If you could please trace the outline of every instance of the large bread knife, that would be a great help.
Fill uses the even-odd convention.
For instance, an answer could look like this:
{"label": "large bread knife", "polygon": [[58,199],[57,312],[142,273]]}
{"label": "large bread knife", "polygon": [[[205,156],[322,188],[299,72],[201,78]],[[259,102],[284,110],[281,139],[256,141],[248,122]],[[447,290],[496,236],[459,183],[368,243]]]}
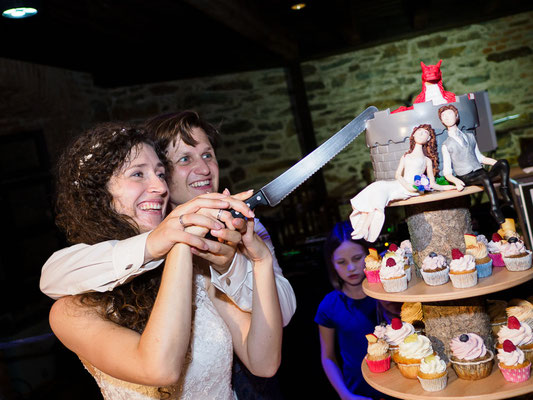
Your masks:
{"label": "large bread knife", "polygon": [[[286,171],[256,192],[248,199],[244,201],[252,210],[259,205],[265,205],[273,207],[277,205],[287,196],[317,171],[321,168],[333,158],[359,135],[366,127],[366,121],[374,117],[374,113],[378,111],[376,107],[370,106],[333,136]],[[232,210],[233,217],[243,217],[239,212]]]}

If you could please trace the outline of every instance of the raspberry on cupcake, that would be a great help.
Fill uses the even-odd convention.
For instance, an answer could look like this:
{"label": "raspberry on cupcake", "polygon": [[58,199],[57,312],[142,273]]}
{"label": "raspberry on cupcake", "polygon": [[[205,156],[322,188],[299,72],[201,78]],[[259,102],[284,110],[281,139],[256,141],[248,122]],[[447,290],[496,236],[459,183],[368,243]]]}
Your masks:
{"label": "raspberry on cupcake", "polygon": [[521,350],[529,361],[533,361],[533,334],[532,329],[527,323],[521,323],[516,317],[512,316],[507,319],[507,325],[503,325],[498,332],[498,343],[496,346],[497,350],[501,348],[506,340],[510,341]]}
{"label": "raspberry on cupcake", "polygon": [[393,354],[398,350],[400,343],[408,336],[416,332],[412,324],[406,322],[402,322],[399,318],[393,318],[390,324],[386,326],[385,337],[386,340],[389,344],[390,349]]}
{"label": "raspberry on cupcake", "polygon": [[531,362],[525,358],[524,353],[509,340],[505,340],[502,346],[502,348],[498,349],[498,354],[497,356],[499,361],[498,366],[506,381],[515,383],[527,381],[530,376]]}
{"label": "raspberry on cupcake", "polygon": [[403,259],[401,259],[393,253],[388,257],[383,259],[379,274],[381,282],[385,291],[388,292],[400,292],[407,289],[407,277],[404,268]]}
{"label": "raspberry on cupcake", "polygon": [[501,251],[501,247],[503,243],[502,237],[497,233],[492,234],[492,239],[487,245],[487,249],[489,252],[489,256],[493,261],[493,267],[506,267],[502,257]]}
{"label": "raspberry on cupcake", "polygon": [[459,249],[452,249],[452,260],[450,263],[450,267],[449,276],[452,282],[452,285],[457,288],[466,288],[474,286],[477,284],[478,278],[474,257],[468,254],[464,255]]}

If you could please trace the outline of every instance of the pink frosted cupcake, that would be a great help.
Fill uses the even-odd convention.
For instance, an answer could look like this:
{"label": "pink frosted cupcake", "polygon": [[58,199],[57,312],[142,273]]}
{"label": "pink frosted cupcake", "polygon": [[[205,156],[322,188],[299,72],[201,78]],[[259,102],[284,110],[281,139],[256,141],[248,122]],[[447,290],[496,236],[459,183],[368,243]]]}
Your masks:
{"label": "pink frosted cupcake", "polygon": [[390,324],[386,326],[385,331],[385,339],[389,345],[390,350],[393,354],[398,350],[400,343],[402,343],[406,337],[416,332],[413,325],[407,322],[403,322],[398,318],[393,318]]}
{"label": "pink frosted cupcake", "polygon": [[380,281],[379,273],[381,266],[381,259],[376,250],[372,248],[368,250],[370,254],[365,257],[365,267],[364,272],[368,282],[373,283],[379,283]]}
{"label": "pink frosted cupcake", "polygon": [[454,370],[460,379],[471,380],[478,380],[489,376],[492,370],[493,362],[493,353],[487,350],[482,338],[478,335],[474,333],[462,334],[460,336],[453,338],[450,344],[451,355],[450,360]]}
{"label": "pink frosted cupcake", "polygon": [[531,268],[532,262],[532,252],[526,249],[522,240],[521,240],[516,237],[510,237],[506,243],[502,244],[501,249],[502,256],[507,269],[510,271],[523,271]]}
{"label": "pink frosted cupcake", "polygon": [[506,267],[502,257],[501,250],[501,245],[503,244],[501,236],[497,233],[492,234],[492,239],[487,245],[487,249],[489,252],[489,256],[493,261],[493,267]]}
{"label": "pink frosted cupcake", "polygon": [[474,257],[471,255],[464,255],[459,249],[452,249],[452,260],[450,263],[450,267],[449,276],[452,282],[452,285],[457,288],[468,288],[476,285],[478,281],[478,276]]}
{"label": "pink frosted cupcake", "polygon": [[388,292],[400,292],[407,289],[407,277],[404,268],[403,259],[401,259],[393,253],[389,253],[389,256],[383,258],[379,274],[381,282],[385,291]]}
{"label": "pink frosted cupcake", "polygon": [[507,319],[507,324],[501,327],[498,332],[498,342],[496,346],[497,349],[501,349],[505,341],[509,340],[523,352],[527,360],[533,363],[533,334],[532,329],[528,324],[520,322],[516,317],[512,316]]}
{"label": "pink frosted cupcake", "polygon": [[527,381],[530,376],[531,362],[526,359],[523,352],[513,344],[510,340],[506,340],[503,344],[502,348],[498,350],[498,354],[497,356],[499,361],[498,366],[506,381],[516,383]]}
{"label": "pink frosted cupcake", "polygon": [[449,268],[446,261],[445,257],[441,255],[437,255],[435,252],[431,252],[423,261],[421,271],[422,276],[426,284],[432,286],[441,285],[447,283],[449,279]]}

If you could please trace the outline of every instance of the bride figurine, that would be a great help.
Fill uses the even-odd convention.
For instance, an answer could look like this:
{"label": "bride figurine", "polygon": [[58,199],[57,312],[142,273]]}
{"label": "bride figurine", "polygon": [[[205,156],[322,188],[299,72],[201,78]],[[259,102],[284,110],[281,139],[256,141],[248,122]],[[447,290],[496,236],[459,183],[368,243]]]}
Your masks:
{"label": "bride figurine", "polygon": [[350,200],[353,210],[350,216],[350,220],[353,227],[352,239],[363,239],[373,243],[379,235],[385,220],[384,208],[393,200],[403,200],[420,194],[415,181],[428,179],[430,190],[450,190],[455,189],[455,185],[440,185],[436,183],[435,176],[438,172],[438,157],[435,133],[430,124],[423,124],[414,128],[410,138],[410,148],[401,158],[393,180],[383,180],[372,183]]}

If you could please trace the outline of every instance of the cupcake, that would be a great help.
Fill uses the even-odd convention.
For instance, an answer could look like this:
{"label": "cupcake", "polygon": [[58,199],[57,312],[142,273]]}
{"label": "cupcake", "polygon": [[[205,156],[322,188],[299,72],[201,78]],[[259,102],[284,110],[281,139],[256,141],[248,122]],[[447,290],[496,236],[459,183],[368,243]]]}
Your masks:
{"label": "cupcake", "polygon": [[425,257],[422,264],[421,273],[425,283],[428,285],[433,286],[441,285],[447,283],[449,279],[449,268],[446,261],[445,257],[441,255],[438,255],[434,252],[430,252],[428,256]]}
{"label": "cupcake", "polygon": [[474,286],[477,284],[478,277],[474,257],[471,255],[464,255],[457,249],[452,249],[452,260],[450,263],[450,267],[449,276],[452,282],[452,285],[457,288],[466,288]]}
{"label": "cupcake", "polygon": [[523,242],[516,237],[510,237],[507,242],[502,245],[501,250],[502,256],[507,269],[510,271],[523,271],[531,268],[532,258],[532,252],[526,249]]}
{"label": "cupcake", "polygon": [[377,252],[375,248],[369,248],[369,254],[365,258],[365,267],[364,272],[369,283],[380,283],[379,271],[381,266],[381,258]]}
{"label": "cupcake", "polygon": [[422,387],[426,391],[433,392],[443,390],[447,384],[447,374],[446,363],[437,355],[430,355],[421,360],[419,371],[417,375]]}
{"label": "cupcake", "polygon": [[[508,304],[508,306],[505,311],[507,316],[513,316],[517,318],[520,322],[528,324],[529,326],[533,328],[533,303],[530,301],[522,299],[512,299]],[[533,301],[533,297],[531,300]]]}
{"label": "cupcake", "polygon": [[489,376],[492,370],[493,362],[493,353],[489,350],[487,350],[482,338],[478,335],[474,333],[462,334],[460,336],[453,338],[450,344],[450,349],[452,354],[450,360],[454,370],[460,379],[471,380],[478,380]]}
{"label": "cupcake", "polygon": [[402,261],[407,278],[408,283],[411,279],[411,272],[412,270],[411,265],[408,258],[405,253],[405,251],[397,246],[396,244],[392,243],[390,245],[388,250],[384,256],[384,258],[393,257],[397,260],[398,260],[398,258]]}
{"label": "cupcake", "polygon": [[508,305],[507,301],[501,300],[487,300],[487,312],[489,316],[490,320],[490,324],[492,331],[493,337],[496,338],[501,327],[507,323],[507,318],[506,309]]}
{"label": "cupcake", "polygon": [[381,322],[381,324],[376,326],[373,333],[378,339],[386,339],[387,323],[385,322]]}
{"label": "cupcake", "polygon": [[501,349],[505,341],[509,340],[523,352],[527,360],[532,361],[533,363],[533,336],[532,329],[527,323],[521,323],[516,317],[512,316],[508,318],[507,325],[503,325],[498,332],[498,342],[496,346],[497,349]]}
{"label": "cupcake", "polygon": [[393,318],[390,324],[386,326],[385,335],[385,339],[389,345],[389,348],[392,354],[398,351],[400,343],[408,336],[416,332],[412,324],[406,322],[402,322],[399,318]]}
{"label": "cupcake", "polygon": [[389,353],[389,346],[385,340],[379,338],[373,334],[367,334],[366,337],[368,341],[368,345],[367,354],[365,357],[366,362],[370,371],[375,373],[384,372],[391,368],[390,367],[391,357]]}
{"label": "cupcake", "polygon": [[403,376],[410,379],[417,379],[418,373],[422,359],[434,353],[430,340],[426,336],[413,333],[405,338],[403,342],[400,343],[398,351],[393,354],[393,358]]}
{"label": "cupcake", "polygon": [[498,366],[506,381],[515,383],[527,381],[530,376],[531,362],[525,358],[524,353],[509,340],[506,340],[503,344],[502,348],[498,350],[498,354],[497,356],[499,361]]}
{"label": "cupcake", "polygon": [[413,253],[412,246],[410,240],[404,240],[400,243],[400,247],[404,252],[405,256],[408,260],[407,264],[412,265],[410,266],[414,265]]}
{"label": "cupcake", "polygon": [[489,257],[487,248],[482,242],[476,241],[475,243],[470,245],[466,247],[466,254],[473,256],[475,260],[475,264],[478,276],[478,278],[484,278],[492,275],[492,259]]}
{"label": "cupcake", "polygon": [[382,264],[379,273],[380,279],[384,289],[387,292],[400,292],[407,289],[407,277],[404,268],[403,261],[404,260],[393,254],[388,257],[383,257]]}
{"label": "cupcake", "polygon": [[501,245],[503,244],[501,236],[497,233],[492,234],[492,239],[487,245],[487,249],[489,252],[489,256],[493,262],[493,267],[506,267],[502,257],[501,252]]}
{"label": "cupcake", "polygon": [[410,324],[414,326],[415,333],[423,334],[425,326],[422,305],[420,302],[404,302],[401,307],[400,317],[402,321]]}

